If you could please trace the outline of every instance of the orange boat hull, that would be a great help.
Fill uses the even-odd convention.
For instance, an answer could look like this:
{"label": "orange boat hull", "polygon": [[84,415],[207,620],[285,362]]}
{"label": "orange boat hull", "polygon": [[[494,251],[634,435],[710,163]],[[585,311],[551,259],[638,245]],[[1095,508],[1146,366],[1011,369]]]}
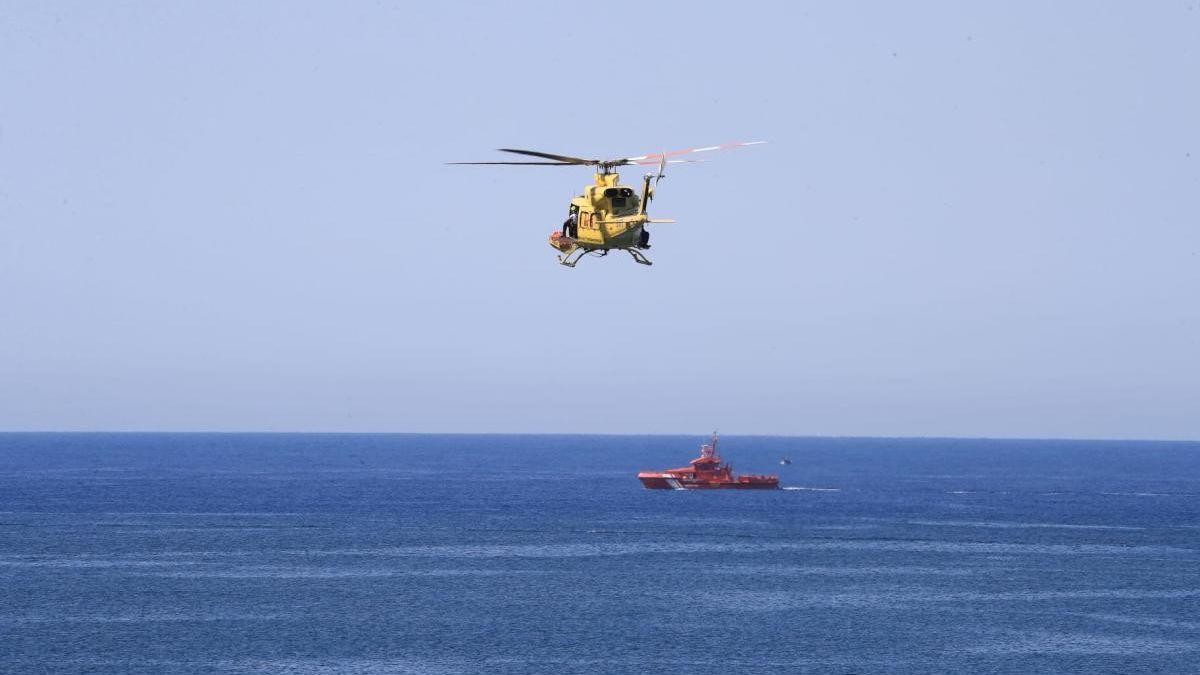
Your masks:
{"label": "orange boat hull", "polygon": [[779,489],[779,480],[777,476],[740,476],[731,480],[708,480],[701,478],[691,478],[660,472],[642,472],[637,475],[644,487],[650,489]]}

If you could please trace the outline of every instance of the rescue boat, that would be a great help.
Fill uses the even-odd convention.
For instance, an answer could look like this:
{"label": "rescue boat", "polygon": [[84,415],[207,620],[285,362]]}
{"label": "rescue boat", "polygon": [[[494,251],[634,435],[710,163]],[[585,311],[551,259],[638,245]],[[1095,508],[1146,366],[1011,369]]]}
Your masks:
{"label": "rescue boat", "polygon": [[689,462],[691,466],[656,472],[639,472],[638,478],[646,489],[779,489],[779,479],[778,475],[735,475],[731,465],[724,463],[717,453],[718,435],[714,433],[710,442],[701,446],[701,456]]}

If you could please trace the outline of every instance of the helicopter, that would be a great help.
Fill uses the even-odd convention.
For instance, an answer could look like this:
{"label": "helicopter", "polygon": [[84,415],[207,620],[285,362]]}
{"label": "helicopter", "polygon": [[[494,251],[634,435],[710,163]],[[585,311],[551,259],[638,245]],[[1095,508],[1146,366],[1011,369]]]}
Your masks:
{"label": "helicopter", "polygon": [[[667,164],[703,162],[701,159],[670,159],[677,156],[762,144],[766,141],[732,143],[608,160],[591,159],[520,149],[502,148],[498,151],[550,160],[541,161],[448,162],[454,165],[586,166],[595,166],[594,183],[585,187],[583,193],[571,200],[567,219],[560,229],[549,236],[549,244],[558,251],[558,263],[572,268],[587,254],[606,256],[610,250],[626,250],[638,264],[653,265],[642,251],[650,248],[650,234],[645,225],[656,223],[675,223],[673,219],[652,219],[646,213],[649,202],[654,198],[658,183],[664,177]],[[657,172],[644,175],[640,195],[630,186],[620,184],[620,178],[613,168],[626,165],[657,165]]]}

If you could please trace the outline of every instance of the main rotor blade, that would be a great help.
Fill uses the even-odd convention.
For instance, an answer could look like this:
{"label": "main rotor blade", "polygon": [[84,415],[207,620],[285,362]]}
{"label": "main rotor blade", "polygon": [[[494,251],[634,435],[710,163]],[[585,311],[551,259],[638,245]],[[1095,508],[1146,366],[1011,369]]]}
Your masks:
{"label": "main rotor blade", "polygon": [[[704,163],[708,161],[703,159],[675,159],[673,160],[666,160],[665,164],[692,163]],[[636,161],[626,160],[627,164],[642,165],[660,165],[661,161],[661,158],[641,161]]]}
{"label": "main rotor blade", "polygon": [[599,163],[599,160],[587,159],[526,150],[502,148],[500,151],[550,159],[573,164],[594,165]]}
{"label": "main rotor blade", "polygon": [[669,157],[693,153],[707,152],[717,150],[730,149],[754,145],[765,144],[765,141],[756,141],[752,142],[737,142],[720,145],[697,148],[693,148],[662,153],[655,153],[634,157],[625,158],[623,161],[633,163],[643,160],[656,160],[665,156]]}
{"label": "main rotor blade", "polygon": [[551,166],[577,166],[577,163],[559,162],[515,162],[447,162],[448,165],[528,165]]}

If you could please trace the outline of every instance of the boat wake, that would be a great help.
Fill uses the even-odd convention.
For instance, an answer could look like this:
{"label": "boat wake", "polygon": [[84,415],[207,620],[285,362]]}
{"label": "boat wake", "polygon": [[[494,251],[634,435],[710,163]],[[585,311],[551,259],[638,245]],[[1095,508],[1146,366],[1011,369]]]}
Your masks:
{"label": "boat wake", "polygon": [[838,492],[842,490],[839,488],[811,487],[791,486],[786,487],[782,487],[783,490],[804,491],[831,492]]}

